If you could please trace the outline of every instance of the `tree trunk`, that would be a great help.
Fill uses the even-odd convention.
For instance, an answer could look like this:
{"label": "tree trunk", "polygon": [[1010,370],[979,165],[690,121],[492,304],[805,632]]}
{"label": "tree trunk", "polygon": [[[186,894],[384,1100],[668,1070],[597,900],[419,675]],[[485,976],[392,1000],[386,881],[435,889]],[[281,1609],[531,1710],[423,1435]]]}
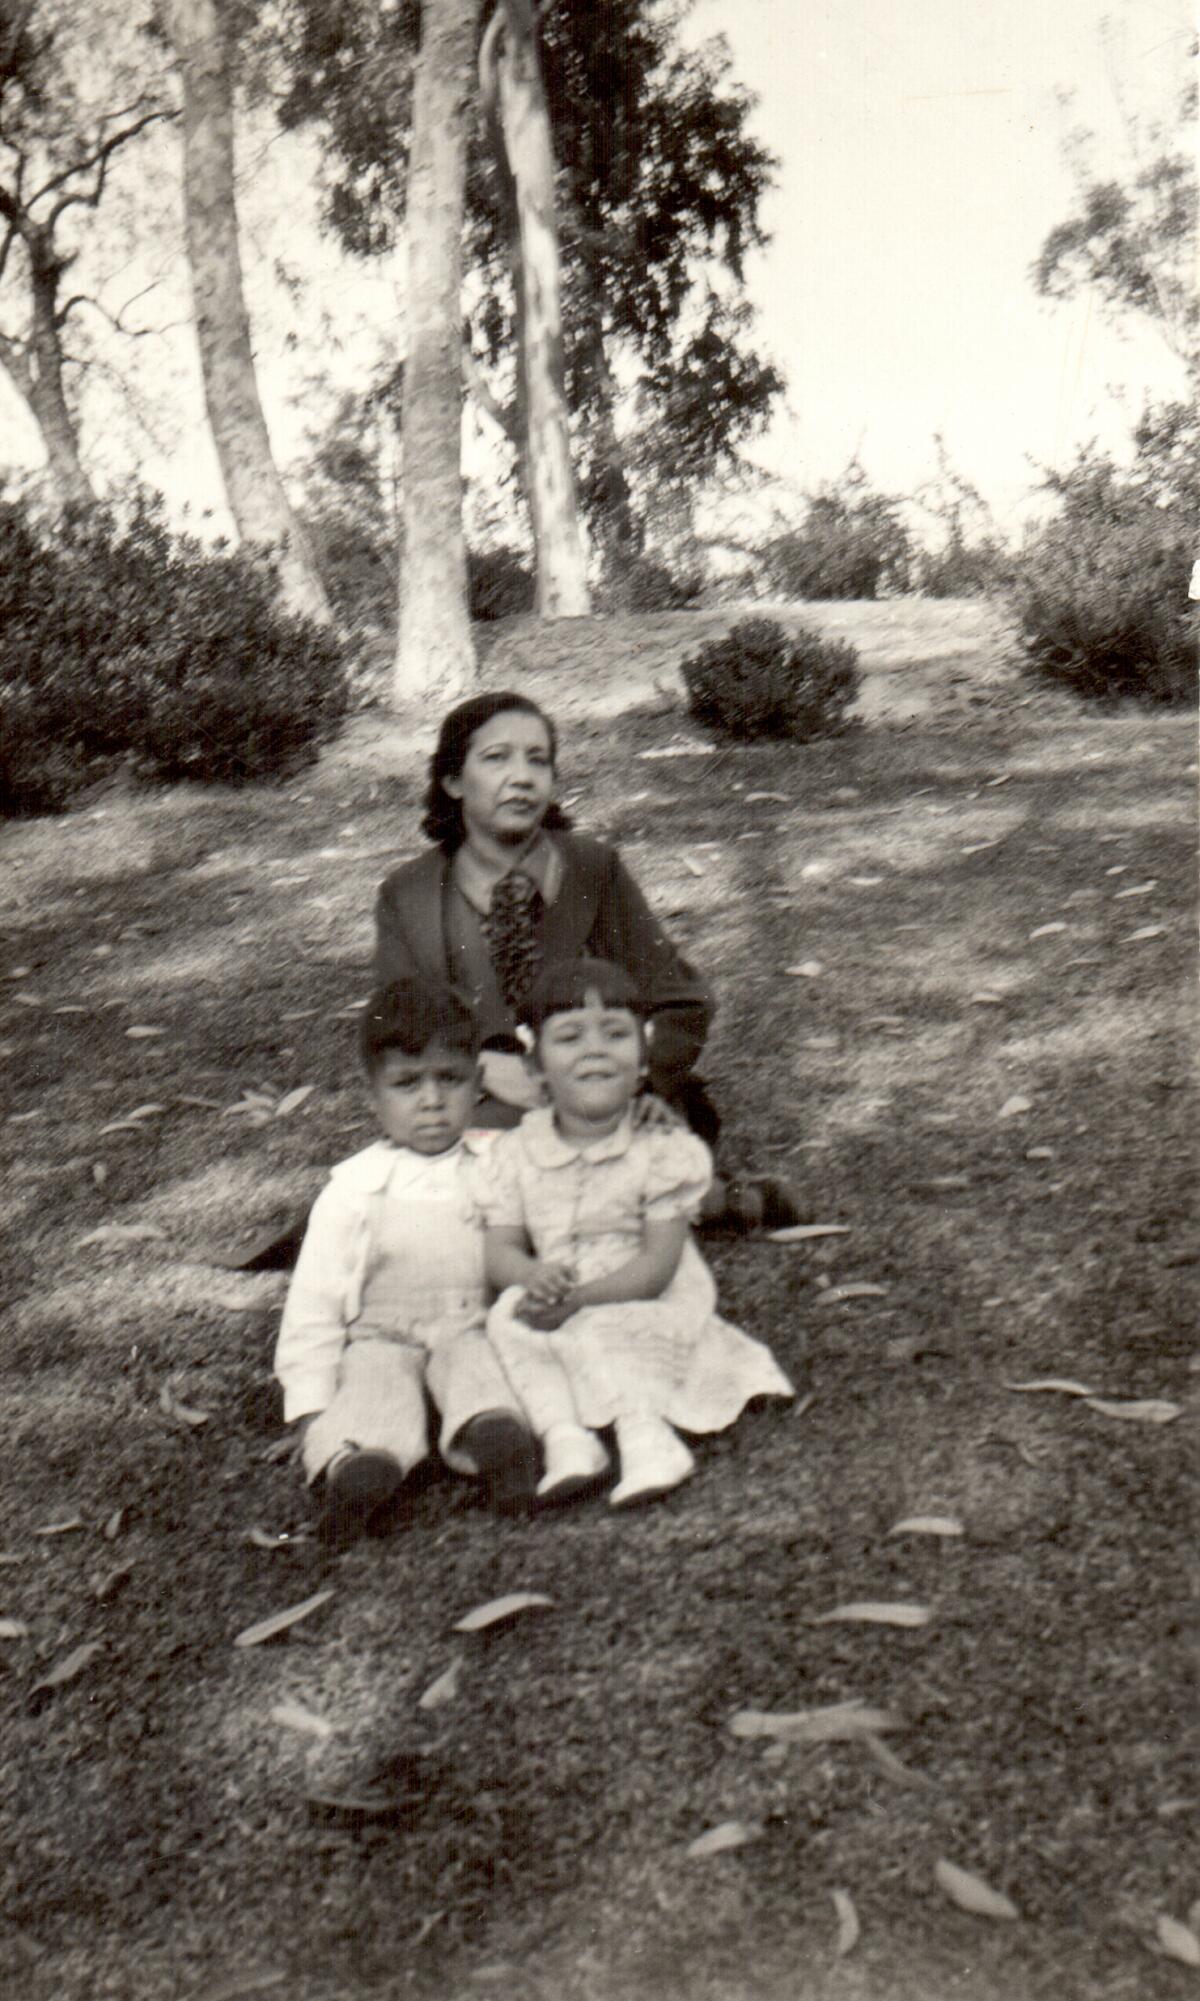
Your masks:
{"label": "tree trunk", "polygon": [[394,685],[396,703],[434,697],[443,702],[460,697],[474,680],[475,660],[467,600],[467,574],[462,522],[461,443],[462,421],[462,246],[466,167],[466,113],[472,95],[477,0],[423,0],[421,45],[414,85],[407,201],[407,337],[403,413],[403,544],[401,556],[399,636]]}
{"label": "tree trunk", "polygon": [[293,514],[276,469],[258,391],[244,291],[234,188],[233,107],[228,55],[218,0],[167,0],[168,25],[182,76],[184,149],[183,164],[186,235],[197,338],[207,412],[227,500],[240,537],[247,542],[272,545],[279,553],[281,593],[289,609],[326,623],[330,618],[329,604],[303,530]]}
{"label": "tree trunk", "polygon": [[541,75],[530,0],[504,0],[504,32],[498,59],[500,113],[508,161],[515,184],[521,247],[521,283],[517,291],[528,425],[529,494],[537,562],[537,610],[543,618],[586,615],[590,609],[585,558],[571,459],[562,347],[559,249],[555,213],[554,163],[549,118]]}
{"label": "tree trunk", "polygon": [[616,427],[616,388],[608,364],[598,307],[591,340],[589,361],[594,409],[593,448],[595,463],[591,491],[598,520],[593,516],[593,527],[601,543],[608,601],[615,610],[628,610],[632,587],[634,566],[643,548],[643,530],[635,515],[624,452]]}
{"label": "tree trunk", "polygon": [[48,473],[62,504],[91,501],[94,496],[81,462],[77,427],[66,397],[63,375],[64,361],[58,312],[58,289],[65,263],[54,253],[48,232],[31,228],[24,237],[29,263],[30,303],[30,332],[26,340],[6,339],[0,347],[0,362],[35,420],[46,451]]}

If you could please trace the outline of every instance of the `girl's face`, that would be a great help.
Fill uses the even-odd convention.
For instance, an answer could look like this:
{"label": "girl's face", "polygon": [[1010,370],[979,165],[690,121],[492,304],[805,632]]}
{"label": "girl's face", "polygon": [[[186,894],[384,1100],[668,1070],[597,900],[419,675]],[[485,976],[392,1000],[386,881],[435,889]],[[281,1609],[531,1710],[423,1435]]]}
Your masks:
{"label": "girl's face", "polygon": [[595,990],[588,990],[582,1006],[553,1014],[543,1024],[538,1039],[536,1055],[562,1131],[572,1137],[618,1120],[634,1098],[645,1066],[643,1026],[628,1008],[606,1005]]}
{"label": "girl's face", "polygon": [[460,801],[467,834],[480,834],[506,846],[520,846],[538,829],[550,802],[555,777],[549,735],[542,718],[519,710],[506,710],[491,718],[473,733],[459,776],[442,780],[447,795]]}
{"label": "girl's face", "polygon": [[474,1058],[433,1041],[420,1055],[411,1056],[399,1049],[386,1049],[367,1088],[384,1134],[395,1143],[427,1156],[437,1155],[454,1146],[469,1123],[477,1097],[478,1064]]}

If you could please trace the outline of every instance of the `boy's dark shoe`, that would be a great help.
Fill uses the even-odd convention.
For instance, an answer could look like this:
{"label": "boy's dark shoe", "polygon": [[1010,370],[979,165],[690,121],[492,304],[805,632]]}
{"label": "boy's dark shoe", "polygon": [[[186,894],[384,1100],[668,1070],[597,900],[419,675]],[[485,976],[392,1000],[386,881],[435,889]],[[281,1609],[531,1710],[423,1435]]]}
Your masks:
{"label": "boy's dark shoe", "polygon": [[405,1479],[404,1470],[399,1461],[387,1452],[351,1448],[337,1456],[326,1471],[324,1504],[317,1528],[318,1539],[328,1547],[344,1550],[364,1534],[373,1516],[395,1498]]}
{"label": "boy's dark shoe", "polygon": [[499,1513],[507,1515],[525,1514],[531,1510],[537,1479],[537,1456],[533,1437],[523,1422],[512,1412],[492,1410],[466,1422],[454,1439],[454,1449],[473,1460],[489,1504]]}
{"label": "boy's dark shoe", "polygon": [[793,1227],[803,1221],[803,1211],[796,1193],[788,1182],[774,1178],[758,1178],[728,1182],[725,1211],[706,1221],[703,1227],[708,1233],[742,1235]]}

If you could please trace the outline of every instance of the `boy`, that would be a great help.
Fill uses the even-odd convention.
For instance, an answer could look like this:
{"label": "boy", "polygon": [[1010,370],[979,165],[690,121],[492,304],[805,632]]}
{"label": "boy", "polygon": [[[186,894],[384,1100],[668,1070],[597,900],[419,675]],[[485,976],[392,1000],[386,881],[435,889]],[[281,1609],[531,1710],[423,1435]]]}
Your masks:
{"label": "boy", "polygon": [[284,1420],[301,1428],[300,1454],[308,1483],[324,1478],[321,1537],[339,1547],[355,1539],[429,1453],[426,1390],[441,1414],[440,1450],[454,1470],[482,1478],[496,1509],[513,1514],[528,1507],[537,1470],[533,1439],[483,1330],[486,1300],[482,1232],[469,1195],[470,1159],[481,1141],[467,1131],[479,1092],[478,1034],[470,1010],[452,991],[407,978],[376,991],[361,1018],[359,1044],[369,1097],[385,1136],[336,1167],[312,1211],[284,1309],[274,1368],[284,1391]]}

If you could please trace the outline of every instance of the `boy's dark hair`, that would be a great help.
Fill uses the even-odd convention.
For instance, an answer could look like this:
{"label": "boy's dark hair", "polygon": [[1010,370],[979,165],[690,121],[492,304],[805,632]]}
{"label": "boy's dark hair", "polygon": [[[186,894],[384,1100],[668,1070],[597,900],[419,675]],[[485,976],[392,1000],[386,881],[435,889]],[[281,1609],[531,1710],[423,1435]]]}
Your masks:
{"label": "boy's dark hair", "polygon": [[[460,777],[474,734],[494,717],[512,711],[537,717],[546,728],[552,764],[557,758],[557,735],[553,722],[533,700],[514,691],[494,691],[471,698],[451,710],[443,720],[430,764],[421,827],[426,836],[450,855],[463,843],[465,832],[460,801],[451,797],[444,789],[444,779]],[[556,803],[551,802],[541,824],[548,829],[566,829],[572,824]]]}
{"label": "boy's dark hair", "polygon": [[434,1042],[448,1050],[473,1058],[479,1054],[480,1036],[474,1015],[463,999],[448,986],[439,986],[407,977],[380,988],[372,994],[360,1018],[358,1034],[359,1056],[368,1078],[375,1077],[387,1052],[395,1049],[410,1057],[418,1057]]}
{"label": "boy's dark hair", "polygon": [[524,1013],[524,1023],[536,1037],[551,1015],[584,1007],[589,992],[596,992],[602,1007],[626,1009],[644,1024],[649,1011],[632,976],[623,968],[611,962],[588,958],[550,963],[541,973],[535,983]]}

